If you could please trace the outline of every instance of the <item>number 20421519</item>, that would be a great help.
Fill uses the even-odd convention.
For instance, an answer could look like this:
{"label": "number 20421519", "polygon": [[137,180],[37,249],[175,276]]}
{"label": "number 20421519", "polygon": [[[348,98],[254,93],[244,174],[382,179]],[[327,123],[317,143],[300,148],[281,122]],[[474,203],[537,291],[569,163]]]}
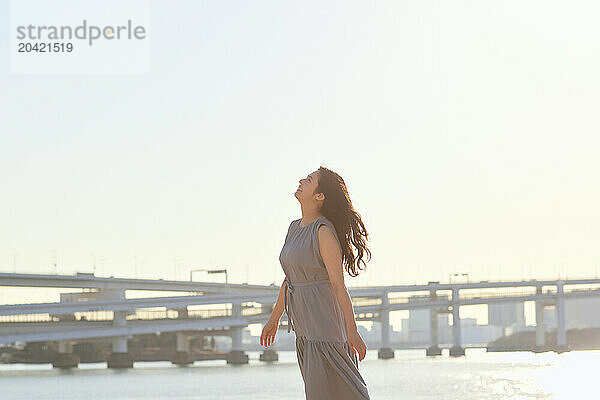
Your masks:
{"label": "number 20421519", "polygon": [[28,52],[48,53],[69,52],[73,51],[73,43],[49,43],[43,42],[39,43],[19,42],[18,45],[18,52]]}

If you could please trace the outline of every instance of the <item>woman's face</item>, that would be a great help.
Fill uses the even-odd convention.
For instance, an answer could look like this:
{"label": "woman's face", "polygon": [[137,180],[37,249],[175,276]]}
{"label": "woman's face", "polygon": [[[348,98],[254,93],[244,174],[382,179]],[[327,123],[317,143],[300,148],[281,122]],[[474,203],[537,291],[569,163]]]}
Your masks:
{"label": "woman's face", "polygon": [[296,192],[295,191],[295,196],[301,203],[320,200],[315,197],[318,195],[314,195],[314,192],[317,187],[318,183],[318,177],[319,171],[314,171],[305,178],[300,179],[299,182],[300,183]]}

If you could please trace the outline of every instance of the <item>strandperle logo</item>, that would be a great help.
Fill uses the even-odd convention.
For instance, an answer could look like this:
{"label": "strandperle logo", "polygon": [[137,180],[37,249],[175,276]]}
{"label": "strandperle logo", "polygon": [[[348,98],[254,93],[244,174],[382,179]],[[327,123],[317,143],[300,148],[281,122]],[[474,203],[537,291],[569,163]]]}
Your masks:
{"label": "strandperle logo", "polygon": [[89,47],[93,45],[94,41],[101,40],[142,40],[146,38],[146,31],[145,27],[140,25],[134,26],[131,20],[127,20],[127,24],[114,26],[108,25],[103,26],[89,25],[86,19],[83,19],[83,24],[74,27],[67,25],[56,26],[52,25],[43,26],[35,25],[21,25],[16,27],[17,40],[36,40],[40,41],[51,40],[69,40],[76,39],[87,40]]}
{"label": "strandperle logo", "polygon": [[151,17],[151,0],[10,0],[9,15],[9,29],[5,33],[9,36],[10,68],[11,73],[151,73],[151,42],[152,38]]}

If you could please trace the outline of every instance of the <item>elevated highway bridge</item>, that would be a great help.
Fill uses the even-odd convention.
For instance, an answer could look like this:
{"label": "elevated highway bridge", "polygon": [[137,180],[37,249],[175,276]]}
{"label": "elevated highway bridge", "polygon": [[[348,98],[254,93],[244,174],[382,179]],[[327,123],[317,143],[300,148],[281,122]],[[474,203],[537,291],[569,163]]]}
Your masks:
{"label": "elevated highway bridge", "polygon": [[[109,367],[129,367],[134,364],[127,352],[127,338],[137,334],[161,332],[177,332],[177,352],[174,362],[189,363],[187,332],[194,331],[232,336],[232,349],[227,358],[227,363],[247,363],[247,358],[242,349],[242,329],[254,323],[264,324],[269,318],[280,288],[274,285],[257,285],[205,282],[112,278],[97,277],[91,274],[61,275],[17,274],[0,273],[0,287],[77,288],[88,290],[80,293],[62,293],[60,302],[0,305],[0,343],[58,341],[59,353],[55,367],[74,367],[79,362],[72,353],[73,342],[98,339],[109,340],[113,347],[113,353],[108,361]],[[453,345],[449,351],[452,356],[464,355],[460,326],[459,306],[498,303],[534,301],[536,306],[536,345],[541,349],[567,351],[565,309],[565,299],[600,296],[600,279],[573,279],[536,281],[449,283],[430,282],[425,285],[398,285],[349,288],[357,321],[377,321],[382,324],[380,358],[393,358],[389,335],[389,312],[401,310],[431,309],[429,355],[441,355],[437,335],[437,314],[450,313],[453,317],[452,333]],[[544,339],[543,309],[547,306],[554,306],[557,314],[557,344],[545,344]],[[138,298],[126,298],[126,290],[140,290],[172,292],[184,292],[188,295]],[[271,360],[278,358],[273,350],[267,349],[260,359]],[[285,313],[281,322],[287,324]]]}

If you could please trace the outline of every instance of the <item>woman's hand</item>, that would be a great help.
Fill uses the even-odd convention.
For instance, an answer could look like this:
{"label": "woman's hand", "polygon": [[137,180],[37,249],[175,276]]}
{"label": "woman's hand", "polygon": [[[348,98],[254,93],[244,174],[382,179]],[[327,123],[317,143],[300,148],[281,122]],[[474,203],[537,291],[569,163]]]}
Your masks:
{"label": "woman's hand", "polygon": [[263,328],[262,333],[260,338],[260,342],[261,346],[269,347],[274,341],[279,325],[279,323],[269,319]]}
{"label": "woman's hand", "polygon": [[355,353],[358,353],[359,361],[362,361],[366,355],[367,347],[364,341],[358,332],[358,331],[353,329],[348,332],[348,343]]}

